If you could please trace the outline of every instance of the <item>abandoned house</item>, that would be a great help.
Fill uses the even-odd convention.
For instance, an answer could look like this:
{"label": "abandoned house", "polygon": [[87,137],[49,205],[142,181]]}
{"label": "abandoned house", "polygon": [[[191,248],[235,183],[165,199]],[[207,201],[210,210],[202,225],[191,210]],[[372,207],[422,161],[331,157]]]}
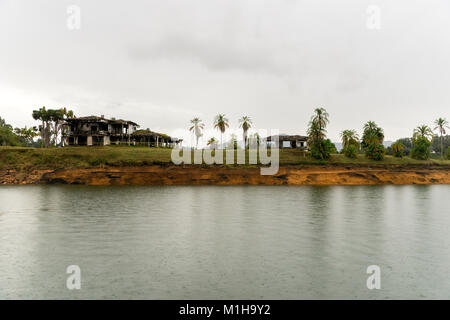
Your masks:
{"label": "abandoned house", "polygon": [[174,138],[167,135],[151,131],[149,128],[145,130],[138,130],[132,134],[132,139],[134,144],[147,146],[154,147],[181,147],[183,139]]}
{"label": "abandoned house", "polygon": [[126,144],[127,145],[143,145],[159,147],[172,147],[181,143],[182,140],[170,137],[166,135],[153,132],[149,130],[136,130],[139,126],[136,122],[112,118],[108,119],[103,116],[89,116],[69,119],[66,119],[66,130],[64,136],[64,145],[75,146],[101,146]]}
{"label": "abandoned house", "polygon": [[277,148],[296,148],[307,149],[307,141],[308,137],[307,136],[295,135],[291,135],[279,134],[281,135],[271,136],[267,137],[266,140],[268,147],[271,146]]}

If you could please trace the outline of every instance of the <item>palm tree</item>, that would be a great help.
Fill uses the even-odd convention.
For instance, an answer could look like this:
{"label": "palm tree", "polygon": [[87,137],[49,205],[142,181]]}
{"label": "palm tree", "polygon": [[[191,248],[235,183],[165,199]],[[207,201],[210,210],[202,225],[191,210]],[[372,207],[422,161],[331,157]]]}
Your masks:
{"label": "palm tree", "polygon": [[440,134],[441,146],[441,155],[442,159],[444,159],[443,146],[443,137],[446,133],[446,128],[450,129],[448,121],[444,118],[440,118],[436,120],[434,122],[436,126],[434,129],[434,130],[438,130],[439,134]]}
{"label": "palm tree", "polygon": [[430,140],[433,136],[433,132],[429,126],[427,125],[420,125],[414,129],[413,135],[413,139],[415,140],[418,138],[424,138],[428,140]]}
{"label": "palm tree", "polygon": [[229,127],[228,119],[226,118],[224,114],[220,114],[218,115],[217,115],[214,121],[214,128],[219,129],[221,133],[221,140],[220,138],[221,144],[221,149],[223,145],[223,134],[225,131],[227,127]]}
{"label": "palm tree", "polygon": [[316,108],[314,111],[315,114],[312,116],[311,121],[316,123],[319,130],[320,131],[324,130],[329,122],[329,115],[325,109],[321,107],[322,108]]}
{"label": "palm tree", "polygon": [[364,126],[364,130],[362,140],[363,147],[367,147],[368,145],[373,143],[376,144],[382,144],[384,139],[384,132],[382,128],[377,125],[374,121],[368,121]]}
{"label": "palm tree", "polygon": [[309,125],[308,131],[307,131],[309,143],[311,145],[314,143],[325,139],[326,135],[326,127],[329,122],[329,115],[324,108],[317,108],[314,110],[314,114],[311,118]]}
{"label": "palm tree", "polygon": [[247,116],[243,116],[239,121],[240,123],[240,127],[242,127],[243,131],[244,149],[247,147],[247,133],[252,124],[252,122],[251,118]]}
{"label": "palm tree", "polygon": [[202,130],[204,129],[204,125],[201,120],[197,117],[190,121],[192,125],[189,130],[192,131],[194,131],[196,138],[196,150],[198,146],[198,141],[201,136],[203,135],[201,131]]}
{"label": "palm tree", "polygon": [[208,140],[207,145],[210,146],[211,149],[216,149],[217,143],[217,139],[216,141],[215,137],[212,137]]}
{"label": "palm tree", "polygon": [[403,157],[404,150],[405,148],[403,144],[401,142],[397,141],[391,145],[391,148],[395,157]]}
{"label": "palm tree", "polygon": [[341,132],[342,143],[343,145],[343,149],[345,149],[350,145],[355,145],[358,149],[359,147],[359,137],[356,131],[357,130],[345,130]]}

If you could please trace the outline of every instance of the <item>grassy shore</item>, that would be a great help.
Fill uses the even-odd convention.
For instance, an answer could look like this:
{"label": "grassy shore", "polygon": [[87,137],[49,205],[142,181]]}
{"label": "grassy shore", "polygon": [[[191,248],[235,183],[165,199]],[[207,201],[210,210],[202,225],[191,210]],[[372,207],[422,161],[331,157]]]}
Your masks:
{"label": "grassy shore", "polygon": [[[21,170],[40,169],[57,169],[86,168],[110,166],[139,166],[157,164],[171,164],[171,149],[141,147],[115,146],[107,147],[72,147],[43,149],[33,148],[11,147],[0,147],[0,170],[11,169]],[[450,160],[442,160],[432,159],[424,161],[412,159],[408,157],[400,158],[388,156],[382,161],[376,161],[367,159],[363,155],[359,155],[357,159],[351,159],[339,154],[332,155],[331,159],[324,161],[316,160],[305,154],[299,150],[291,149],[281,149],[279,156],[280,165],[342,165],[349,166],[353,165],[384,166],[388,165],[403,166],[415,166],[419,165],[428,166],[450,166]],[[241,166],[251,166],[247,164]]]}

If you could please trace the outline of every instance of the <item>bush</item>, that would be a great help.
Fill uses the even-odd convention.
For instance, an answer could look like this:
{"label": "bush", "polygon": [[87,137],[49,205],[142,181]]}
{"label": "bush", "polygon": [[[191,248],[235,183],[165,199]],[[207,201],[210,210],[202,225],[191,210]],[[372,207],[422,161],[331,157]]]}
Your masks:
{"label": "bush", "polygon": [[334,143],[329,139],[328,138],[325,142],[326,148],[330,154],[337,154],[338,152],[336,147]]}
{"label": "bush", "polygon": [[367,145],[365,154],[368,159],[371,159],[379,161],[384,159],[384,158],[386,151],[385,147],[381,144],[373,143],[369,143],[371,144]]}
{"label": "bush", "polygon": [[411,154],[412,158],[419,160],[425,160],[429,159],[430,155],[430,149],[431,143],[427,138],[423,137],[417,137],[419,138],[415,139],[413,149],[412,147]]}
{"label": "bush", "polygon": [[394,155],[394,157],[402,158],[404,155],[404,146],[401,142],[397,142],[391,145],[392,154]]}
{"label": "bush", "polygon": [[446,151],[446,159],[449,160],[450,160],[450,146],[449,146]]}
{"label": "bush", "polygon": [[311,156],[316,159],[322,160],[330,158],[330,146],[327,142],[326,140],[315,141],[311,146]]}
{"label": "bush", "polygon": [[355,145],[351,144],[348,147],[343,150],[344,155],[349,158],[357,158],[358,150],[358,149]]}

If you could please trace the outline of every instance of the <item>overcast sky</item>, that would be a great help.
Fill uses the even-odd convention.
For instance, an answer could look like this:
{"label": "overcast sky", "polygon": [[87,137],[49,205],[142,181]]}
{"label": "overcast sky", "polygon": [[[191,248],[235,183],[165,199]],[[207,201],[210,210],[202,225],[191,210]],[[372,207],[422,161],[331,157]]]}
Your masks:
{"label": "overcast sky", "polygon": [[[36,125],[31,116],[32,110],[42,106],[49,108],[70,107],[77,116],[98,115],[134,120],[144,128],[186,137],[181,130],[189,127],[189,120],[198,115],[210,129],[216,114],[225,112],[233,128],[237,128],[239,117],[249,115],[257,128],[278,129],[283,133],[305,134],[308,121],[315,107],[324,106],[330,114],[329,136],[336,142],[342,129],[356,129],[360,132],[365,121],[373,120],[383,127],[388,140],[411,135],[413,128],[421,123],[430,124],[438,117],[450,118],[450,0],[398,0],[394,1],[336,0],[275,0],[271,1],[195,0],[122,1],[0,0],[0,116],[15,126]],[[67,25],[69,5],[77,5],[81,11],[81,29],[70,30]],[[367,28],[367,20],[374,15],[366,10],[370,4],[380,7],[380,29]],[[218,138],[218,132],[210,130],[205,133],[205,140],[214,134]]]}

